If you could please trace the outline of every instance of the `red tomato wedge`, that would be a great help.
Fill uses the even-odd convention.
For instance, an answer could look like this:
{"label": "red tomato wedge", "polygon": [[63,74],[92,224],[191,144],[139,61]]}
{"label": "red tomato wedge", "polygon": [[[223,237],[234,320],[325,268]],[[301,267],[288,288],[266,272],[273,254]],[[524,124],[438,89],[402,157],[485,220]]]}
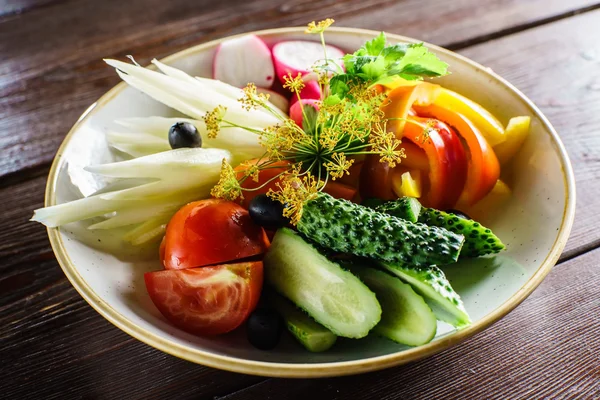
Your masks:
{"label": "red tomato wedge", "polygon": [[388,163],[382,162],[380,161],[381,157],[376,154],[370,154],[365,157],[365,160],[361,171],[359,188],[362,199],[373,198],[378,198],[384,200],[392,200],[397,198],[392,189],[392,176],[393,168],[390,168]]}
{"label": "red tomato wedge", "polygon": [[263,262],[247,262],[245,263],[229,264],[182,270],[169,270],[145,273],[144,277],[147,289],[151,299],[163,316],[177,327],[187,332],[198,335],[215,335],[232,331],[241,325],[255,308],[259,299],[263,281]]}
{"label": "red tomato wedge", "polygon": [[415,109],[420,116],[439,119],[454,128],[458,134],[463,139],[468,155],[468,170],[467,181],[458,203],[463,206],[470,206],[476,203],[488,194],[492,189],[498,180],[500,172],[500,166],[497,158],[492,148],[487,141],[474,124],[461,114],[436,105],[424,106],[426,107],[415,106]]}
{"label": "red tomato wedge", "polygon": [[403,137],[410,140],[424,150],[429,160],[429,188],[422,199],[423,204],[429,207],[445,210],[454,207],[463,190],[467,176],[467,157],[459,137],[447,125],[440,121],[408,116],[403,132]]}
{"label": "red tomato wedge", "polygon": [[186,269],[227,262],[264,253],[269,245],[269,241],[263,229],[252,221],[246,209],[236,203],[218,199],[209,199],[190,203],[180,209],[168,223],[166,230],[162,260],[165,269]]}

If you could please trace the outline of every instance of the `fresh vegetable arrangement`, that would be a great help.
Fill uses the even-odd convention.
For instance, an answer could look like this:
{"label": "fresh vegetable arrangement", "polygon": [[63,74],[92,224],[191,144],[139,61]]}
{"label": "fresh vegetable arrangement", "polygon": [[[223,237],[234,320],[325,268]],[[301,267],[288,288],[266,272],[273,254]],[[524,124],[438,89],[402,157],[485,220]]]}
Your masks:
{"label": "fresh vegetable arrangement", "polygon": [[[115,60],[106,60],[128,84],[185,115],[187,118],[131,118],[114,121],[121,128],[105,132],[108,143],[124,160],[108,164],[85,167],[89,172],[116,180],[98,193],[71,202],[36,210],[32,219],[52,227],[90,219],[89,229],[128,228],[122,239],[132,245],[160,243],[159,258],[164,270],[145,274],[147,293],[163,316],[180,329],[196,335],[221,335],[245,325],[250,344],[265,351],[276,346],[285,328],[307,350],[316,352],[330,349],[339,337],[359,339],[372,332],[404,345],[419,346],[435,338],[438,320],[462,329],[472,321],[442,269],[462,258],[494,255],[506,247],[491,230],[470,217],[499,204],[511,191],[501,179],[501,167],[512,159],[528,135],[530,120],[527,116],[511,118],[506,128],[488,110],[471,100],[436,83],[435,78],[448,74],[448,66],[422,44],[389,44],[383,32],[351,54],[325,43],[324,33],[334,20],[308,24],[307,33],[318,35],[320,41],[282,41],[270,47],[257,36],[247,35],[223,41],[214,56],[213,79],[194,77],[153,59],[155,70]],[[278,80],[284,90],[273,87]]]}

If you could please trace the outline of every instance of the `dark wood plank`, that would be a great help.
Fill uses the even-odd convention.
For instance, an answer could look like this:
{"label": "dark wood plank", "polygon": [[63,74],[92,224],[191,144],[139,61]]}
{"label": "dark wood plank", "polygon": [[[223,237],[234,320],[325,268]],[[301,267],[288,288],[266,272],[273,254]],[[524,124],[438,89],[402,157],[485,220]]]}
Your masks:
{"label": "dark wood plank", "polygon": [[600,43],[597,39],[600,10],[581,15],[525,32],[462,50],[461,53],[491,68],[519,88],[539,106],[557,129],[566,147],[575,171],[577,190],[577,207],[575,224],[563,257],[570,257],[600,245],[600,231],[598,227],[600,220],[600,188],[598,184],[600,177],[600,114],[594,110],[600,109]]}
{"label": "dark wood plank", "polygon": [[328,399],[433,399],[518,399],[567,398],[590,399],[600,396],[598,357],[600,350],[600,320],[596,312],[600,307],[596,277],[600,272],[600,250],[595,250],[565,263],[553,270],[535,293],[512,313],[488,330],[445,352],[415,363],[361,376],[318,380],[303,380],[271,379],[220,399],[233,400],[266,398],[294,400],[310,398],[316,394]]}
{"label": "dark wood plank", "polygon": [[[121,57],[133,53],[142,63],[153,57],[161,57],[200,42],[231,34],[255,29],[304,24],[314,17],[315,3],[307,0],[293,3],[273,0],[214,2],[206,0],[193,2],[178,0],[167,2],[156,0],[108,1],[81,0],[36,9],[0,23],[0,51],[4,56],[0,62],[0,150],[4,156],[0,159],[0,177],[25,169],[37,168],[51,160],[64,135],[84,109],[117,82],[116,75],[100,61],[104,57]],[[339,25],[354,25],[420,37],[442,45],[451,44],[499,30],[512,28],[522,23],[540,20],[592,5],[592,0],[578,0],[570,2],[535,0],[524,5],[518,1],[487,0],[474,7],[471,0],[462,0],[449,3],[438,2],[374,0],[364,1],[348,0],[338,1],[329,0],[319,2],[319,15],[331,16],[339,20]],[[19,134],[13,134],[17,126]]]}

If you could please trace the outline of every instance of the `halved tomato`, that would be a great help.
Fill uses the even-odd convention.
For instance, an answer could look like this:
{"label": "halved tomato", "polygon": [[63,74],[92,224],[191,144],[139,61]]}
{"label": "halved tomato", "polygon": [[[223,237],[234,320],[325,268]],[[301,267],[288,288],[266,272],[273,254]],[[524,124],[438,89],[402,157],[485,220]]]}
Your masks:
{"label": "halved tomato", "polygon": [[163,264],[166,269],[186,269],[227,262],[263,253],[268,249],[269,241],[263,229],[252,221],[246,209],[236,203],[219,199],[208,199],[190,203],[180,209],[172,218],[167,225],[164,243],[164,250],[161,251]]}
{"label": "halved tomato", "polygon": [[215,335],[225,333],[235,329],[243,323],[255,308],[259,299],[263,281],[263,262],[247,262],[245,263],[229,264],[182,270],[169,270],[145,273],[144,277],[148,293],[152,301],[165,318],[184,331],[199,335]]}

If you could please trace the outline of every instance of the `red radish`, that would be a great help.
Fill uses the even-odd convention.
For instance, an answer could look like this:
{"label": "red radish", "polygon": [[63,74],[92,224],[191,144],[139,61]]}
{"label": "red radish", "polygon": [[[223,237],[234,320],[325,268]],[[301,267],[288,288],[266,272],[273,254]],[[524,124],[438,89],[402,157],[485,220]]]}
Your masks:
{"label": "red radish", "polygon": [[[299,41],[285,41],[277,43],[272,49],[276,75],[284,83],[283,77],[290,73],[295,77],[300,73],[305,76],[311,72],[311,67],[318,61],[323,61],[325,57],[324,51],[322,46],[319,42]],[[327,59],[337,61],[346,54],[340,49],[326,44]]]}
{"label": "red radish", "polygon": [[271,52],[267,46],[261,39],[254,35],[247,35],[227,40],[221,43],[217,50],[213,60],[213,78],[238,87],[245,87],[250,81],[261,87],[270,88],[274,81],[274,69]]}
{"label": "red radish", "polygon": [[280,94],[272,90],[268,89],[261,88],[257,88],[257,92],[267,94],[269,95],[269,101],[280,110],[285,112],[289,107],[290,103],[287,98]]}
{"label": "red radish", "polygon": [[[305,82],[305,87],[300,91],[299,96],[302,99],[310,99],[321,100],[322,94],[321,87],[317,81],[312,80]],[[290,99],[290,104],[292,105],[298,101],[298,97],[296,94],[292,94],[292,96]]]}
{"label": "red radish", "polygon": [[301,99],[300,101],[296,101],[290,108],[289,113],[290,117],[298,126],[302,127],[303,117],[302,107],[312,107],[318,110],[318,104],[319,100],[313,99]]}

